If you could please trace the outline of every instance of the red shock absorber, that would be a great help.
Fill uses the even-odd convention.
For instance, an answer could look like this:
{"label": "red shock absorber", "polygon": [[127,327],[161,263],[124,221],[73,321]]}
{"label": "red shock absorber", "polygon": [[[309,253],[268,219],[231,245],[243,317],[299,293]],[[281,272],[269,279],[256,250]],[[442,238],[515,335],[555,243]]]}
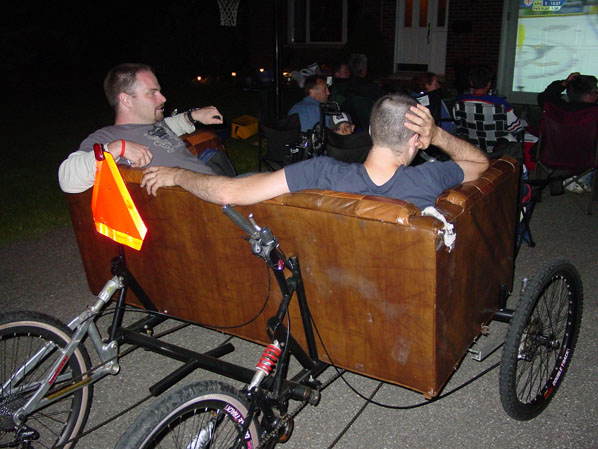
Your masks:
{"label": "red shock absorber", "polygon": [[279,346],[277,340],[274,343],[267,346],[263,353],[261,358],[256,366],[256,368],[263,371],[266,375],[270,374],[272,370],[276,365],[278,358],[281,354],[281,350]]}
{"label": "red shock absorber", "polygon": [[278,359],[281,354],[281,349],[279,343],[275,340],[272,344],[268,345],[264,351],[259,361],[256,366],[256,371],[248,389],[251,389],[259,385],[263,379],[270,374],[276,365]]}

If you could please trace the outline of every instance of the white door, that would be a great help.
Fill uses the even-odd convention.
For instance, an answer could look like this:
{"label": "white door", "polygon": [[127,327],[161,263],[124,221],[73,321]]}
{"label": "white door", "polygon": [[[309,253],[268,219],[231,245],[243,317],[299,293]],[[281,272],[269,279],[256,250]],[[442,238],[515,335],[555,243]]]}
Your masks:
{"label": "white door", "polygon": [[448,0],[398,0],[397,5],[397,28],[395,50],[395,71],[430,71],[443,76],[445,72],[447,32],[448,26]]}

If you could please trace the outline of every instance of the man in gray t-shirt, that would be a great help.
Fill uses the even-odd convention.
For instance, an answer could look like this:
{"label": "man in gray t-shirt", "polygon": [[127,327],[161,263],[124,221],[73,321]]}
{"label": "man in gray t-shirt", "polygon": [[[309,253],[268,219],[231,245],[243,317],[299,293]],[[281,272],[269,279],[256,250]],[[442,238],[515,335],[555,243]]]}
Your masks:
{"label": "man in gray t-shirt", "polygon": [[152,68],[142,64],[122,64],[110,70],[104,82],[104,88],[108,101],[115,110],[115,124],[100,129],[91,134],[81,143],[79,150],[69,155],[59,168],[59,182],[63,192],[76,193],[86,190],[93,185],[95,177],[95,158],[92,147],[96,143],[104,144],[105,151],[110,152],[118,163],[122,163],[135,167],[160,166],[179,167],[198,173],[213,175],[212,169],[202,162],[188,150],[180,135],[194,131],[196,123],[211,124],[222,124],[222,114],[213,106],[188,111],[173,117],[164,118],[163,108],[166,101]]}
{"label": "man in gray t-shirt", "polygon": [[[261,173],[250,176],[230,179],[216,176],[206,176],[183,169],[164,167],[151,167],[144,170],[141,186],[154,196],[160,187],[178,185],[202,199],[216,203],[243,205],[256,203],[285,193],[312,188],[385,196],[410,201],[422,208],[433,205],[439,193],[459,183],[476,180],[489,166],[487,157],[481,150],[437,127],[428,109],[409,96],[398,94],[391,94],[380,98],[372,108],[370,128],[373,145],[364,164],[348,164],[323,157],[303,161],[272,173]],[[431,144],[443,150],[453,160],[445,162],[428,162],[416,167],[409,167],[420,149],[425,149]]]}

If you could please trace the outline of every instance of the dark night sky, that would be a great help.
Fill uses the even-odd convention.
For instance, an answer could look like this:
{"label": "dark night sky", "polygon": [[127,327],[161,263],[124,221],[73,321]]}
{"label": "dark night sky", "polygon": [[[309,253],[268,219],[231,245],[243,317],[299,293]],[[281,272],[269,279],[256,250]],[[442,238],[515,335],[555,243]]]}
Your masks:
{"label": "dark night sky", "polygon": [[149,63],[156,68],[162,78],[174,72],[179,74],[194,73],[207,67],[215,71],[228,69],[227,64],[231,64],[230,51],[235,48],[238,56],[245,41],[242,27],[232,28],[219,26],[219,12],[216,0],[193,1],[182,0],[174,2],[146,2],[140,5],[130,5],[125,2],[81,2],[74,4],[59,2],[47,3],[34,7],[29,4],[13,5],[4,10],[0,29],[4,74],[9,79],[10,93],[79,88],[98,86],[109,68],[124,61]]}

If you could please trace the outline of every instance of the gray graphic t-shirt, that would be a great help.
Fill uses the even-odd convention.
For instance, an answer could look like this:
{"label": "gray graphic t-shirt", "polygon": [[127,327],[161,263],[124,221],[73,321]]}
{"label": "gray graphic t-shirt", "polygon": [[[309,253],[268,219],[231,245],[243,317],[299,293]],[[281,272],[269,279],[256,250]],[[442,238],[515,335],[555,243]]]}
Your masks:
{"label": "gray graphic t-shirt", "polygon": [[108,126],[100,129],[88,136],[81,144],[79,151],[93,151],[93,143],[108,143],[121,138],[125,140],[147,146],[153,155],[153,159],[148,166],[163,166],[172,167],[176,166],[205,174],[214,174],[213,170],[202,162],[187,149],[183,140],[174,133],[163,120],[151,125],[145,125],[133,124]]}

